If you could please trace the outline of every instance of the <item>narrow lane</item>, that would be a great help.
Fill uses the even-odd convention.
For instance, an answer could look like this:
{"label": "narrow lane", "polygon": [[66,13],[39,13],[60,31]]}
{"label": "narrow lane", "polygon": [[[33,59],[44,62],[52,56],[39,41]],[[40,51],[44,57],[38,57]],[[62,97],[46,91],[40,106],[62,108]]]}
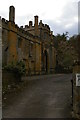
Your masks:
{"label": "narrow lane", "polygon": [[[17,96],[13,102],[13,104],[4,109],[3,107],[3,117],[8,118],[69,118],[72,116],[70,115],[71,109],[71,81],[70,81],[72,76],[70,75],[55,75],[48,77],[45,79],[44,75],[43,78],[34,81],[29,81],[31,82],[27,84],[29,84],[24,91]],[[32,84],[30,83],[32,82]]]}

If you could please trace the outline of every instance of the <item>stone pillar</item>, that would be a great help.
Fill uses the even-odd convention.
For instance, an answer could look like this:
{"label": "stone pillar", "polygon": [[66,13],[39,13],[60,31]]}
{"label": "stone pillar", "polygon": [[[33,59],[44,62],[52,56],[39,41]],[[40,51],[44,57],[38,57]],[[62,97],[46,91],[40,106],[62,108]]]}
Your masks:
{"label": "stone pillar", "polygon": [[80,61],[76,61],[73,68],[73,112],[72,116],[75,118],[79,118],[80,120],[80,86],[76,86],[76,74],[79,73],[80,75]]}
{"label": "stone pillar", "polygon": [[14,22],[15,22],[15,10],[14,6],[10,6],[9,9],[9,21]]}
{"label": "stone pillar", "polygon": [[34,22],[35,24],[35,36],[38,36],[39,35],[38,32],[39,34],[38,29],[38,16],[34,16],[35,20]]}
{"label": "stone pillar", "polygon": [[77,47],[78,57],[79,62],[80,60],[80,33],[77,38]]}
{"label": "stone pillar", "polygon": [[78,58],[75,62],[73,69],[73,76],[74,74],[73,79],[73,117],[79,118],[80,120],[80,86],[76,86],[76,75],[79,74],[80,74],[80,33],[79,29],[80,27],[80,16],[79,12],[80,8],[79,9],[80,6],[80,2],[78,5],[78,23],[79,21],[78,26],[78,30],[79,34],[78,34],[76,42],[77,44],[76,45],[78,56]]}
{"label": "stone pillar", "polygon": [[77,43],[78,49],[78,59],[80,62],[80,0],[78,3],[78,45]]}
{"label": "stone pillar", "polygon": [[[78,85],[76,84],[77,78],[77,73],[79,77],[80,73],[80,1],[78,4],[78,32],[77,41],[76,39],[77,45],[76,43],[77,47],[76,45],[78,56],[78,60],[76,60],[76,61],[73,68],[73,76],[74,74],[73,79],[73,117],[80,119],[80,85]],[[79,79],[78,77],[78,81],[79,83]]]}

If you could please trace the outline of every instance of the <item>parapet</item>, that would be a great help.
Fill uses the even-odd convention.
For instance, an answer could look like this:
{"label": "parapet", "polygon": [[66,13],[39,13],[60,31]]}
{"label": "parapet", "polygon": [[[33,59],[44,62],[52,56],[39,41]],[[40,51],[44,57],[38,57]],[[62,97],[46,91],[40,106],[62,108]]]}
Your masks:
{"label": "parapet", "polygon": [[42,19],[41,21],[40,19],[39,26],[45,29],[50,31],[50,29],[49,25],[45,24],[42,23]]}
{"label": "parapet", "polygon": [[21,26],[19,27],[23,29],[23,26]]}
{"label": "parapet", "polygon": [[50,31],[50,34],[53,35],[53,31]]}
{"label": "parapet", "polygon": [[39,25],[40,27],[44,27],[44,23],[43,25],[42,20],[40,20]]}
{"label": "parapet", "polygon": [[29,28],[29,26],[27,25],[25,25],[25,28]]}
{"label": "parapet", "polygon": [[1,17],[0,15],[0,19],[1,21]]}
{"label": "parapet", "polygon": [[2,22],[5,23],[6,22],[5,18],[2,18]]}
{"label": "parapet", "polygon": [[50,30],[50,29],[49,25],[45,24],[45,28],[49,30]]}
{"label": "parapet", "polygon": [[19,29],[19,26],[16,24],[15,23],[15,28]]}
{"label": "parapet", "polygon": [[6,27],[7,29],[8,27],[8,23],[9,21],[4,18],[1,19],[0,17],[1,21],[2,21],[2,26]]}

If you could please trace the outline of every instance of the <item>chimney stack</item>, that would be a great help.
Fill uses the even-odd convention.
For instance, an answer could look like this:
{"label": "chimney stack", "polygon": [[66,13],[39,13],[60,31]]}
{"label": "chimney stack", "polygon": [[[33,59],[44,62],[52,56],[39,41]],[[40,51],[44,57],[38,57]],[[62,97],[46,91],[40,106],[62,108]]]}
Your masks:
{"label": "chimney stack", "polygon": [[9,21],[14,22],[15,22],[15,10],[14,6],[10,6],[9,9]]}
{"label": "chimney stack", "polygon": [[35,24],[35,35],[38,36],[38,16],[34,16],[35,20],[34,22]]}
{"label": "chimney stack", "polygon": [[32,21],[29,21],[29,26],[32,26]]}

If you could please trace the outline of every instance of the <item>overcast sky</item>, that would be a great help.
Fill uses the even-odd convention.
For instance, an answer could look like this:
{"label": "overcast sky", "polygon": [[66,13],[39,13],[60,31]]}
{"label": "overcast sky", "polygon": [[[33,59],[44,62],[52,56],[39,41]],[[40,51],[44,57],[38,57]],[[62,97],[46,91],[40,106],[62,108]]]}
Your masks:
{"label": "overcast sky", "polygon": [[24,25],[22,26],[27,25],[30,20],[34,21],[34,16],[37,15],[39,16],[39,21],[42,20],[44,24],[48,24],[53,32],[54,36],[55,35],[58,33],[62,34],[62,33],[67,31],[67,33],[68,31],[70,36],[71,36],[78,33],[78,1],[80,0],[0,0],[0,16],[8,20],[9,18],[9,6],[12,5],[15,7],[15,20],[16,24],[20,25],[18,26]]}

